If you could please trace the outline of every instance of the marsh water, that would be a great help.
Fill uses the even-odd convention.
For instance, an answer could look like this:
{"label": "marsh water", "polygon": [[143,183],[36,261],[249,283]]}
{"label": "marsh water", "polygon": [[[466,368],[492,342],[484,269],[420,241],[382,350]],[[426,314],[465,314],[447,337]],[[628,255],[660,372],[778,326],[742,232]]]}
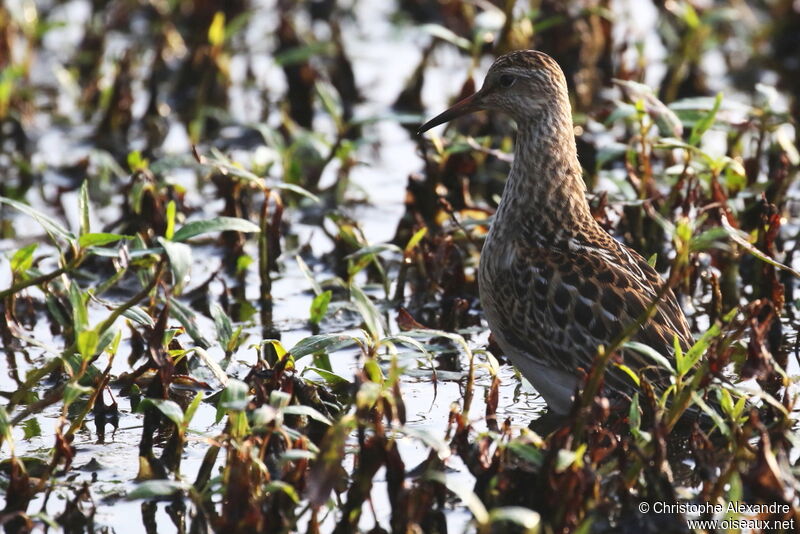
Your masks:
{"label": "marsh water", "polygon": [[[350,173],[360,202],[347,208],[353,218],[361,222],[369,243],[383,243],[392,240],[403,211],[407,175],[420,170],[421,160],[416,156],[417,142],[400,124],[390,106],[420,58],[416,43],[430,38],[424,31],[401,31],[389,20],[394,8],[391,2],[360,2],[351,25],[342,31],[365,102],[356,109],[356,117],[377,118],[367,131],[371,143],[358,153],[362,164]],[[56,100],[58,116],[69,119],[58,123],[47,113],[36,114],[35,128],[29,130],[30,142],[34,144],[32,164],[45,170],[42,185],[25,196],[32,205],[61,218],[72,229],[78,228],[77,191],[61,191],[61,185],[69,180],[58,171],[88,157],[92,166],[103,166],[106,161],[87,138],[91,131],[83,122],[69,86],[62,85],[58,71],[78,45],[92,9],[88,1],[70,1],[49,10],[48,20],[57,25],[47,36],[33,72],[35,82],[62,94]],[[58,513],[73,488],[88,480],[98,501],[96,526],[120,533],[140,532],[153,517],[159,533],[182,532],[168,512],[168,502],[154,507],[124,498],[135,486],[139,463],[136,445],[141,431],[141,414],[133,413],[126,399],[119,399],[120,419],[100,430],[90,421],[76,435],[75,473],[63,488],[55,487],[46,504],[44,494],[31,503],[31,509]],[[283,76],[266,49],[277,22],[273,2],[266,1],[254,7],[251,24],[239,47],[242,51],[232,56],[231,122],[249,123],[264,105],[258,95],[235,83],[246,63],[264,85],[281,94]],[[464,372],[438,372],[438,388],[431,387],[430,372],[410,370],[404,380],[403,393],[409,411],[407,424],[437,434],[453,403],[462,399]],[[310,334],[306,318],[313,296],[309,283],[289,250],[281,259],[281,271],[273,286],[275,326],[287,348]],[[164,155],[185,162],[164,173],[164,179],[183,186],[198,218],[215,215],[222,207],[202,191],[209,186],[198,180],[185,125],[167,115],[169,132],[162,147]],[[432,110],[443,108],[462,83],[466,62],[456,54],[440,53],[426,83],[423,97]],[[22,358],[0,360],[0,391],[12,391],[17,387],[10,375],[21,376],[57,352],[47,324],[44,320],[25,333],[41,345],[41,350],[27,350]],[[505,367],[500,412],[525,426],[545,405],[530,387],[519,383],[510,367]],[[203,404],[195,418],[182,469],[191,477],[199,466],[206,447],[205,439],[220,432],[224,423],[214,424],[215,408]],[[53,430],[62,410],[56,404],[37,415],[42,434],[25,440],[22,427],[13,429],[20,456],[46,455],[53,442]],[[0,240],[0,288],[10,285],[8,262],[11,251],[26,243],[44,239],[43,229],[22,217],[13,218],[14,238]],[[291,233],[318,258],[330,250],[332,244],[317,227],[303,224],[299,214],[291,214]],[[209,277],[220,265],[219,250],[210,246],[196,253],[188,287]],[[234,138],[228,145],[232,159],[245,161],[276,157],[267,147],[238,149],[236,127],[221,132]],[[259,354],[246,343],[234,356],[228,372],[231,376],[244,376]],[[118,218],[120,196],[110,193],[106,204],[94,206],[98,226]],[[423,462],[428,450],[410,437],[398,443],[410,466]],[[330,357],[334,367],[343,377],[351,373],[357,358],[356,349],[340,351]],[[112,62],[136,37],[136,21],[130,35],[119,32],[111,36],[107,62]],[[124,341],[114,364],[114,375],[128,371],[130,347]],[[465,527],[471,515],[455,508],[447,520],[456,532]],[[377,510],[387,509],[386,491],[377,476],[372,499]],[[353,325],[353,318],[333,316],[322,327],[336,332]],[[134,91],[133,114],[142,113],[148,94]],[[336,178],[336,168],[327,167],[319,186],[328,187]],[[261,327],[253,323],[244,330],[256,343]],[[483,345],[489,332],[479,332],[472,338],[476,348]],[[322,132],[332,127],[321,115],[314,125]],[[221,360],[224,354],[218,345],[207,350],[214,359]],[[55,196],[59,214],[41,200]],[[212,319],[200,317],[202,330],[213,329]],[[205,377],[213,390],[222,387],[210,374]],[[258,282],[254,272],[248,292],[257,292]],[[375,522],[366,515],[361,525],[368,530]],[[219,284],[211,283],[209,292],[220,292]],[[465,484],[470,484],[471,476],[461,471]],[[329,273],[314,272],[320,281]],[[249,250],[253,256],[258,254],[251,242]],[[475,413],[484,412],[478,401]],[[483,372],[482,386],[489,387]]]}

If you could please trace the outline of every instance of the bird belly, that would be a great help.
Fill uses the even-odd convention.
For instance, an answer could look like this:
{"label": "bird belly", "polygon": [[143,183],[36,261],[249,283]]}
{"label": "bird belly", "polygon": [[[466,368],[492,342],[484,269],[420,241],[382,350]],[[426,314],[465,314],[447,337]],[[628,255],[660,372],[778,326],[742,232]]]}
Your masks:
{"label": "bird belly", "polygon": [[521,303],[510,297],[504,288],[511,280],[512,273],[502,268],[502,265],[492,264],[490,257],[507,259],[508,254],[496,254],[494,250],[490,256],[484,248],[479,269],[479,290],[482,307],[489,326],[504,354],[543,398],[551,411],[560,414],[568,414],[578,382],[578,376],[546,364],[546,357],[550,353],[547,337],[549,323],[546,319],[540,322],[537,328],[533,328],[533,339],[527,339],[528,344],[540,347],[539,354],[532,354],[520,349],[512,339],[513,335],[509,333],[502,317],[510,311],[518,317],[522,317]]}
{"label": "bird belly", "polygon": [[[578,382],[578,376],[547,365],[542,360],[534,355],[521,351],[505,338],[502,328],[493,312],[493,304],[484,305],[484,310],[489,326],[505,355],[511,362],[530,383],[546,402],[550,410],[559,414],[565,414],[569,411]],[[482,303],[487,301],[482,298]]]}
{"label": "bird belly", "polygon": [[565,416],[570,410],[578,383],[578,376],[544,365],[525,353],[515,356],[507,352],[512,362],[546,402],[550,411]]}

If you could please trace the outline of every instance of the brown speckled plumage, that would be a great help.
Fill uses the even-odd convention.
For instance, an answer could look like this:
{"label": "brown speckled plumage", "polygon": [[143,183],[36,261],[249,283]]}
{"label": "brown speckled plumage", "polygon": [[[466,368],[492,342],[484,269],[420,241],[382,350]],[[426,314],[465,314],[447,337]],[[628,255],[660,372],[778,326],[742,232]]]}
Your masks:
{"label": "brown speckled plumage", "polygon": [[[575,145],[569,100],[564,76],[554,59],[538,51],[517,51],[498,58],[488,72],[482,89],[422,126],[421,132],[463,114],[482,109],[506,112],[518,125],[515,157],[496,216],[480,257],[479,280],[481,301],[489,324],[504,352],[545,399],[553,412],[567,412],[580,375],[578,368],[589,369],[600,345],[608,345],[654,301],[663,281],[639,254],[610,237],[591,216]],[[654,316],[632,336],[672,360],[674,335],[685,350],[693,342],[684,316],[671,291],[666,292]],[[606,376],[607,387],[628,393],[636,386],[623,371],[611,365]],[[625,364],[635,371],[653,366],[653,361],[633,351],[624,352]],[[664,386],[668,377],[655,369],[647,374],[657,385]]]}

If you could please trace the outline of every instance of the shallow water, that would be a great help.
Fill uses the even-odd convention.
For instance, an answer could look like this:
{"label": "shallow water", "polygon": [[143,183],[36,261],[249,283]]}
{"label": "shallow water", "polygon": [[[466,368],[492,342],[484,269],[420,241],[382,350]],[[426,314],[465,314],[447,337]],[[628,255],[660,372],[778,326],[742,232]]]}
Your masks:
{"label": "shallow water", "polygon": [[[356,117],[389,116],[364,130],[373,144],[360,150],[359,159],[364,163],[351,173],[351,180],[366,193],[367,202],[349,208],[350,216],[361,222],[370,244],[392,240],[403,209],[407,175],[422,168],[416,153],[417,142],[391,116],[390,106],[420,58],[418,43],[428,37],[410,28],[400,31],[387,20],[394,7],[389,3],[361,2],[356,20],[342,33],[366,102],[356,109]],[[75,467],[67,485],[56,485],[46,505],[43,492],[30,505],[29,510],[58,515],[81,481],[90,482],[97,507],[96,527],[109,527],[119,534],[140,532],[147,512],[140,502],[123,499],[136,485],[142,415],[132,412],[128,398],[120,397],[118,387],[111,387],[119,406],[119,428],[106,424],[104,439],[100,440],[90,416],[75,437]],[[86,139],[93,131],[84,125],[68,87],[59,87],[52,76],[80,41],[90,9],[88,2],[75,0],[51,12],[52,19],[65,25],[48,33],[33,78],[65,92],[58,100],[60,113],[72,122],[55,127],[45,112],[37,116],[34,132],[36,165],[52,168],[69,165],[84,157],[96,158],[92,144]],[[288,348],[309,334],[306,317],[313,297],[312,288],[290,254],[281,259],[282,273],[273,281],[274,317],[284,345]],[[402,389],[408,412],[408,426],[439,434],[453,402],[459,402],[463,394],[463,373],[440,379],[435,398],[428,371],[403,381]],[[248,61],[266,86],[281,94],[283,74],[272,61],[262,40],[276,23],[268,0],[258,7],[246,37],[245,51],[231,60],[234,81],[242,64]],[[426,81],[424,99],[434,110],[442,107],[462,83],[465,59],[445,51],[437,53],[437,64]],[[189,480],[193,479],[207,447],[203,437],[215,437],[224,423],[214,424],[215,409],[204,403],[192,422],[180,472]],[[544,405],[530,388],[518,395],[519,384],[510,367],[505,367],[499,415],[524,425]],[[40,228],[24,215],[13,216],[16,239],[0,241],[0,288],[10,285],[9,253],[28,242],[41,242],[37,255],[54,252]],[[47,456],[60,417],[60,405],[51,406],[36,415],[43,434],[25,441],[21,426],[12,431],[19,455]],[[177,167],[167,172],[166,179],[187,188],[186,202],[201,210],[192,216],[202,218],[216,215],[223,203],[208,201],[210,190],[197,189],[196,170]],[[34,348],[14,362],[0,359],[0,391],[15,391],[16,385],[10,376],[10,364],[20,376],[53,355]],[[316,258],[331,250],[331,242],[317,228],[294,220],[298,214],[288,211],[287,216],[298,242],[308,244]],[[189,290],[217,269],[221,259],[216,247],[195,246]],[[243,377],[256,360],[258,352],[248,346],[261,338],[259,325],[247,326],[248,342],[233,356],[228,375]],[[261,105],[245,87],[231,87],[233,119],[247,123]],[[191,149],[184,125],[172,119],[163,152],[186,157]],[[53,197],[56,185],[67,183],[57,170],[46,171],[43,189],[31,191],[26,200],[33,206],[48,211],[38,194]],[[429,450],[417,440],[406,437],[397,442],[408,469],[425,460]],[[97,228],[119,216],[120,197],[113,193],[107,206],[93,205],[93,226]],[[78,231],[77,191],[60,194],[59,202],[68,229]],[[335,371],[347,378],[359,364],[355,350],[342,350],[330,356]],[[56,351],[62,339],[53,338],[46,321],[41,321],[26,334]],[[179,532],[163,503],[158,503],[155,514],[159,533]],[[379,473],[372,491],[376,510],[388,509],[385,479]],[[112,368],[113,376],[131,370],[126,360],[131,350],[125,336]],[[471,516],[464,509],[448,512],[449,528],[461,531]],[[119,34],[112,38],[107,55],[112,58],[128,46],[131,36]],[[483,413],[483,391],[491,382],[485,377],[479,379],[473,411]],[[333,316],[324,321],[323,330],[341,331],[351,319]],[[246,297],[256,299],[258,294],[258,274],[250,270]],[[146,97],[140,84],[133,107],[134,115],[143,114]],[[463,477],[466,485],[473,479],[451,458],[452,476]],[[222,386],[200,367],[194,375],[217,389]],[[330,165],[320,181],[323,187],[335,180],[336,165]],[[198,314],[201,331],[213,331],[213,321]],[[108,312],[94,307],[89,324],[96,324]],[[224,356],[220,346],[213,346],[207,351],[217,362]],[[374,525],[370,514],[364,514],[360,525],[366,529]],[[217,280],[208,287],[213,296],[223,288]],[[319,281],[331,275],[316,268],[315,275]],[[44,272],[56,266],[47,260],[39,266]],[[245,248],[254,257],[257,252],[252,240]],[[233,151],[247,161],[253,154]],[[33,289],[29,295],[41,299],[40,291]],[[103,356],[96,364],[102,368],[106,363]],[[481,427],[481,417],[476,415],[475,424]],[[321,130],[327,129],[322,116]]]}

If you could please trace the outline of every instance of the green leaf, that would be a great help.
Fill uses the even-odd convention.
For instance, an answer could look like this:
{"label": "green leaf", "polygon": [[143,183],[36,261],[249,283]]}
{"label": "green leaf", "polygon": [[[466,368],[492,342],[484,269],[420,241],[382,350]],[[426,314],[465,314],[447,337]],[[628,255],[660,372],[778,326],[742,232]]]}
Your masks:
{"label": "green leaf", "polygon": [[727,236],[727,232],[721,227],[716,226],[691,237],[690,250],[694,252],[699,251],[704,251],[712,249],[730,250],[729,246],[724,240]]}
{"label": "green leaf", "polygon": [[201,403],[204,397],[203,392],[198,392],[193,399],[191,403],[187,407],[185,412],[183,416],[182,422],[185,426],[189,425]]}
{"label": "green leaf", "polygon": [[[254,346],[260,348],[269,345],[274,349],[274,353],[280,362],[283,360],[287,353],[280,340],[274,339],[267,339],[263,340]],[[294,358],[290,354],[290,362],[294,363]]]}
{"label": "green leaf", "polygon": [[277,420],[278,411],[273,406],[267,405],[263,405],[252,411],[252,422],[253,428],[263,428]]}
{"label": "green leaf", "polygon": [[303,405],[290,405],[292,406],[287,406],[282,410],[284,414],[299,415],[305,416],[330,426],[333,424],[327,417],[312,407]]}
{"label": "green leaf", "polygon": [[30,269],[33,263],[33,255],[38,246],[38,243],[33,243],[16,251],[12,256],[10,262],[10,266],[13,273],[18,274],[23,274],[29,269]]}
{"label": "green leaf", "polygon": [[737,420],[741,417],[744,410],[747,405],[747,398],[743,396],[744,397],[740,397],[733,409],[731,416],[736,420]]}
{"label": "green leaf", "polygon": [[374,262],[375,268],[380,268],[380,264],[376,260],[376,254],[372,253],[368,253],[363,255],[353,256],[350,260],[347,272],[348,278],[352,279],[360,272],[370,264]]}
{"label": "green leaf", "polygon": [[243,168],[237,163],[229,161],[223,154],[213,148],[212,151],[215,157],[200,156],[200,160],[201,164],[215,167],[219,171],[224,174],[233,176],[244,179],[260,186],[263,184],[262,180],[255,174]]}
{"label": "green leaf", "polygon": [[435,37],[451,44],[468,52],[470,52],[472,48],[472,43],[468,40],[459,36],[451,30],[439,24],[424,24],[419,29]]}
{"label": "green leaf", "polygon": [[318,507],[329,501],[332,490],[340,484],[342,476],[348,476],[342,467],[345,456],[345,446],[350,440],[350,436],[356,425],[356,421],[354,415],[345,415],[332,427],[327,431],[320,445],[320,451],[316,462],[312,463],[309,473],[305,496],[312,506]]}
{"label": "green leaf", "polygon": [[742,482],[741,477],[737,471],[734,471],[731,476],[729,480],[729,489],[727,493],[727,502],[738,502],[743,500],[744,496],[743,486]]}
{"label": "green leaf", "polygon": [[544,454],[541,449],[538,448],[532,444],[522,442],[518,440],[514,440],[507,444],[508,449],[522,459],[534,466],[541,466],[544,460]]}
{"label": "green leaf", "polygon": [[315,297],[311,304],[310,315],[310,322],[313,324],[318,324],[324,317],[327,312],[329,304],[332,298],[332,290],[326,290]]}
{"label": "green leaf", "polygon": [[163,247],[169,259],[172,274],[175,293],[180,294],[182,288],[191,269],[192,257],[191,247],[183,243],[174,242],[158,236],[158,241]]}
{"label": "green leaf", "polygon": [[654,144],[654,148],[667,149],[683,149],[697,154],[704,155],[708,160],[708,155],[706,154],[698,148],[687,143],[679,139],[671,137],[663,137]]}
{"label": "green leaf", "polygon": [[236,265],[236,275],[240,275],[246,273],[248,268],[254,261],[252,257],[246,254],[242,254],[237,258]]}
{"label": "green leaf", "polygon": [[296,255],[295,258],[299,268],[305,277],[309,282],[315,294],[318,295],[322,293],[322,288],[316,280],[313,273],[309,267],[305,262],[300,255]]}
{"label": "green leaf", "polygon": [[97,332],[93,329],[79,331],[76,337],[76,348],[84,360],[90,359],[97,351],[99,339]]}
{"label": "green leaf", "polygon": [[672,365],[667,358],[651,347],[642,343],[634,341],[628,341],[623,344],[623,348],[629,348],[649,357],[662,368],[669,371],[674,374],[675,371]]}
{"label": "green leaf", "polygon": [[283,190],[292,192],[300,195],[309,199],[318,204],[322,203],[321,202],[320,198],[304,188],[296,184],[287,183],[281,182],[268,184],[274,189]]}
{"label": "green leaf", "polygon": [[132,306],[123,312],[123,316],[133,321],[142,326],[151,327],[155,325],[153,318],[139,306]]}
{"label": "green leaf", "polygon": [[[686,98],[670,103],[669,106],[672,110],[677,112],[682,115],[686,112],[706,112],[712,109],[716,103],[716,97],[705,96],[703,97],[692,97]],[[745,116],[754,114],[754,108],[751,106],[738,101],[729,99],[722,102],[720,108],[724,111],[732,112],[732,114]]]}
{"label": "green leaf", "polygon": [[52,317],[54,317],[58,324],[65,328],[70,328],[70,321],[65,315],[62,311],[62,305],[51,293],[46,296],[46,304],[49,312]]}
{"label": "green leaf", "polygon": [[555,469],[556,473],[560,473],[572,466],[581,467],[583,464],[583,456],[587,448],[586,442],[580,445],[579,445],[576,450],[564,449],[560,449],[557,455]]}
{"label": "green leaf", "polygon": [[82,183],[80,189],[79,201],[80,223],[80,236],[90,233],[90,203],[88,191],[88,180],[84,179]]}
{"label": "green leaf", "polygon": [[489,520],[491,524],[499,522],[506,523],[511,523],[523,528],[524,534],[537,534],[541,521],[540,515],[536,512],[530,509],[518,506],[505,506],[497,508],[491,510],[489,514]]}
{"label": "green leaf", "polygon": [[334,123],[339,127],[341,126],[342,108],[341,101],[331,85],[320,81],[315,82],[315,88],[320,101],[326,114],[333,119]]}
{"label": "green leaf", "polygon": [[93,388],[70,382],[66,385],[64,392],[63,401],[65,405],[69,405],[76,400],[79,396],[92,394]]}
{"label": "green leaf", "polygon": [[415,349],[425,356],[430,360],[432,356],[422,343],[406,335],[398,334],[400,335],[395,335],[386,337],[381,340],[381,344],[390,343],[399,343],[407,345]]}
{"label": "green leaf", "polygon": [[[720,335],[721,329],[721,323],[715,322],[694,344],[686,353],[684,357],[679,360],[676,359],[678,374],[682,376],[692,369],[703,355],[713,339]],[[738,310],[734,309],[723,318],[724,321],[729,321]]]}
{"label": "green leaf", "polygon": [[333,370],[330,359],[330,355],[326,352],[318,352],[313,355],[313,361],[311,365],[322,369],[330,372]]}
{"label": "green leaf", "polygon": [[641,416],[639,404],[639,395],[638,392],[634,394],[629,410],[628,418],[629,420],[629,425],[631,432],[637,439],[641,439],[645,435],[640,431],[641,421]]}
{"label": "green leaf", "polygon": [[282,66],[293,65],[305,62],[314,57],[332,55],[335,49],[333,43],[327,42],[315,42],[310,44],[291,48],[274,55],[273,59],[277,65]]}
{"label": "green leaf", "polygon": [[218,340],[223,349],[227,348],[233,334],[233,328],[230,319],[221,307],[217,303],[213,303],[210,308],[211,315],[214,321]]}
{"label": "green leaf", "polygon": [[673,337],[674,356],[675,362],[675,367],[679,376],[683,376],[683,375],[688,367],[686,365],[686,358],[682,348],[679,342],[677,333]]}
{"label": "green leaf", "polygon": [[41,427],[37,419],[35,417],[27,420],[23,422],[22,426],[24,433],[23,439],[28,440],[34,437],[37,437],[42,435]]}
{"label": "green leaf", "polygon": [[4,442],[7,443],[13,444],[12,426],[10,420],[6,411],[3,405],[0,405],[0,436],[2,436]]}
{"label": "green leaf", "polygon": [[234,379],[230,379],[227,386],[223,391],[217,405],[216,422],[219,422],[227,411],[244,411],[247,406],[249,398],[249,386],[244,382]]}
{"label": "green leaf", "polygon": [[722,435],[730,439],[731,435],[730,428],[720,415],[704,401],[700,395],[695,391],[691,391],[692,399],[701,409],[704,412],[712,419]]}
{"label": "green leaf", "polygon": [[404,250],[407,253],[409,253],[417,246],[427,233],[428,229],[427,227],[422,227],[410,238]]}
{"label": "green leaf", "polygon": [[723,410],[727,415],[732,416],[734,410],[734,406],[733,402],[732,397],[729,391],[723,388],[717,388],[717,395],[720,405]]}
{"label": "green leaf", "polygon": [[224,43],[225,37],[225,16],[224,12],[219,11],[215,13],[208,30],[208,38],[209,44],[213,47],[219,47]]}
{"label": "green leaf", "polygon": [[786,271],[790,273],[794,276],[800,278],[800,272],[769,257],[749,242],[746,234],[730,225],[726,217],[721,217],[721,224],[732,240],[738,244],[749,253],[762,261],[775,267]]}
{"label": "green leaf", "polygon": [[290,484],[286,482],[278,480],[275,480],[265,485],[264,488],[266,492],[271,493],[281,492],[285,494],[296,504],[300,504],[300,498],[295,488]]}
{"label": "green leaf", "polygon": [[167,205],[166,210],[166,224],[167,224],[164,237],[168,240],[172,240],[173,238],[175,225],[176,213],[176,204],[174,200],[170,200]]}
{"label": "green leaf", "polygon": [[0,203],[4,203],[19,210],[35,219],[54,240],[58,237],[67,242],[75,242],[75,236],[56,221],[48,216],[23,203],[4,197],[0,196]]}
{"label": "green leaf", "polygon": [[351,283],[350,288],[351,298],[362,317],[368,332],[374,340],[378,340],[384,337],[385,328],[383,318],[374,304],[358,285]]}
{"label": "green leaf", "polygon": [[149,165],[149,161],[145,158],[143,158],[140,151],[134,150],[129,153],[127,157],[127,163],[129,168],[132,173],[142,170],[146,170]]}
{"label": "green leaf", "polygon": [[152,499],[162,497],[168,497],[180,492],[188,491],[192,488],[190,484],[182,481],[164,480],[150,480],[139,484],[138,483],[137,487],[126,496],[126,500],[147,499]]}
{"label": "green leaf", "polygon": [[628,366],[621,363],[619,363],[614,365],[627,374],[636,385],[637,387],[640,386],[640,380],[638,375]]}
{"label": "green leaf", "polygon": [[356,406],[361,409],[371,409],[380,397],[382,389],[380,384],[371,381],[367,381],[362,383],[356,395]]}
{"label": "green leaf", "polygon": [[307,460],[313,460],[317,458],[317,454],[309,450],[295,449],[290,449],[282,453],[279,457],[279,463],[285,463],[290,461]]}
{"label": "green leaf", "polygon": [[[153,248],[134,248],[128,251],[131,259],[138,259],[150,256],[156,257],[164,253],[164,250],[160,247]],[[114,248],[99,248],[95,247],[88,250],[93,254],[101,257],[116,258],[120,257],[120,252]],[[136,237],[132,237],[134,243],[138,238]]]}
{"label": "green leaf", "polygon": [[378,384],[382,384],[385,378],[381,367],[375,359],[367,359],[364,364],[364,369],[365,373],[370,380]]}
{"label": "green leaf", "polygon": [[91,246],[101,246],[121,240],[130,240],[134,237],[124,235],[109,233],[84,233],[78,238],[78,243],[81,248],[87,248]]}
{"label": "green leaf", "polygon": [[634,103],[638,110],[642,110],[649,114],[655,122],[661,135],[665,137],[670,136],[681,137],[683,130],[682,123],[675,113],[660,100],[657,97],[649,86],[629,80],[614,79],[613,82],[620,87],[627,99]]}
{"label": "green leaf", "polygon": [[687,218],[680,218],[675,226],[675,230],[674,237],[677,238],[678,242],[688,245],[690,244],[693,232],[692,227]]}
{"label": "green leaf", "polygon": [[341,385],[350,384],[350,381],[339,375],[329,370],[324,369],[317,367],[311,366],[307,366],[303,368],[302,374],[304,375],[308,371],[312,371],[317,374],[324,379],[327,384],[336,386]]}
{"label": "green leaf", "polygon": [[800,153],[794,143],[789,137],[785,129],[779,129],[774,132],[775,139],[778,145],[783,149],[787,156],[791,165],[795,166],[800,165]]}
{"label": "green leaf", "polygon": [[286,392],[277,390],[273,390],[270,394],[270,398],[269,399],[270,405],[277,409],[281,409],[286,408],[291,400],[291,395]]}
{"label": "green leaf", "polygon": [[225,36],[226,40],[230,40],[234,36],[246,28],[248,23],[256,12],[253,10],[248,10],[234,17],[230,21],[226,23],[225,30]]}
{"label": "green leaf", "polygon": [[353,336],[342,334],[325,334],[321,335],[310,336],[300,341],[289,351],[296,360],[304,356],[328,349],[332,350],[336,350],[356,342]]}
{"label": "green leaf", "polygon": [[184,420],[184,413],[180,406],[176,402],[167,399],[143,398],[137,407],[137,411],[143,411],[147,406],[152,407],[158,410],[167,418],[178,426],[181,426]]}
{"label": "green leaf", "polygon": [[388,251],[398,254],[403,251],[395,245],[388,243],[372,245],[363,247],[353,253],[346,256],[346,259],[359,259],[366,258],[371,260],[377,254]]}
{"label": "green leaf", "polygon": [[77,283],[75,281],[71,281],[69,288],[69,298],[72,309],[74,330],[77,332],[83,331],[86,327],[88,323],[88,312],[84,295],[78,287]]}
{"label": "green leaf", "polygon": [[170,300],[170,315],[174,318],[178,320],[195,343],[202,348],[207,348],[211,346],[208,340],[202,335],[194,318],[195,314],[193,310],[177,299]]}
{"label": "green leaf", "polygon": [[228,375],[212,357],[207,351],[200,347],[195,347],[193,350],[197,355],[210,370],[215,377],[223,386],[227,386],[229,379]]}
{"label": "green leaf", "polygon": [[696,30],[703,24],[697,12],[694,8],[690,3],[682,4],[682,15],[683,20],[691,30]]}
{"label": "green leaf", "polygon": [[697,121],[692,129],[689,140],[690,145],[698,146],[704,133],[713,125],[717,113],[720,108],[723,95],[721,91],[716,95],[713,107],[701,119]]}
{"label": "green leaf", "polygon": [[[97,347],[101,350],[106,350],[108,354],[112,356],[117,353],[122,337],[122,330],[117,328],[110,328],[102,335]],[[113,336],[109,342],[105,344],[105,340],[108,334],[112,334]]]}
{"label": "green leaf", "polygon": [[181,242],[196,236],[208,233],[222,231],[235,231],[247,233],[256,233],[260,231],[258,226],[250,221],[240,218],[222,216],[206,220],[188,222],[174,234],[172,240]]}
{"label": "green leaf", "polygon": [[[636,110],[634,106],[628,103],[622,102],[615,102],[616,106],[610,115],[606,119],[604,123],[607,126],[611,125],[618,120],[625,119],[636,115]],[[614,150],[615,154],[613,157],[615,157],[626,152],[625,148],[618,150]],[[612,156],[607,159],[612,159]]]}
{"label": "green leaf", "polygon": [[[226,347],[223,347],[226,351],[231,352],[235,351],[239,345],[244,329],[244,325],[240,323],[235,329],[232,334],[230,339]],[[245,338],[247,335],[245,333]]]}

